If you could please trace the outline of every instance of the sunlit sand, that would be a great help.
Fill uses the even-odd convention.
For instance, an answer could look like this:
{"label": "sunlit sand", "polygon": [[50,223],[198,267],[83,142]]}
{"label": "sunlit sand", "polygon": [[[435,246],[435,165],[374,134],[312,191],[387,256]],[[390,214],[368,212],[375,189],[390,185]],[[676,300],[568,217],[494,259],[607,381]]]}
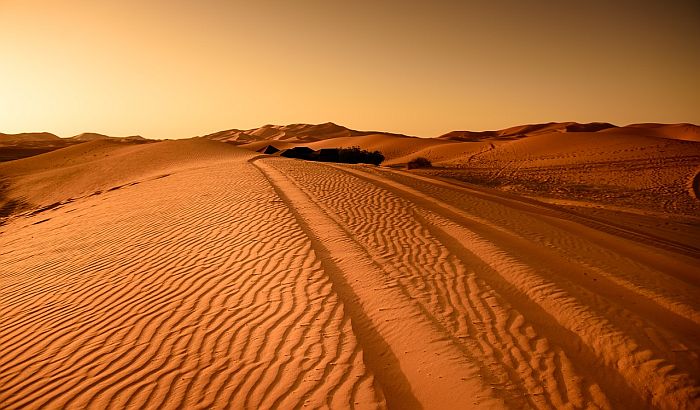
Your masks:
{"label": "sunlit sand", "polygon": [[[567,132],[568,124],[522,127],[488,135],[458,131],[432,140],[378,132],[356,132],[334,124],[302,125],[227,131],[194,139],[174,141],[115,140],[87,135],[85,142],[0,164],[0,408],[390,408],[697,408],[700,404],[700,291],[698,273],[700,226],[697,173],[700,169],[700,132],[692,125],[643,125]],[[384,153],[383,166],[306,161],[256,152],[270,145],[282,150],[300,145],[316,149],[355,146]],[[404,164],[420,155],[433,166],[408,171]]]}

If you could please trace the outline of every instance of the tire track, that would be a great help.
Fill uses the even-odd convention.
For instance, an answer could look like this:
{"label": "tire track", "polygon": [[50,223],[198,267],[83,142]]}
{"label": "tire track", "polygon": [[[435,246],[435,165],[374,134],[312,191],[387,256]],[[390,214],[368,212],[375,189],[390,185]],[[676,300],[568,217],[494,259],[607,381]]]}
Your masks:
{"label": "tire track", "polygon": [[[366,249],[401,286],[466,349],[472,360],[487,364],[484,370],[508,404],[547,408],[591,406],[604,407],[691,406],[698,397],[697,366],[686,358],[697,354],[692,296],[697,289],[684,289],[669,276],[657,281],[659,273],[643,278],[636,277],[640,269],[653,273],[653,269],[588,244],[557,225],[547,226],[548,219],[513,229],[513,222],[499,225],[450,205],[381,176],[370,176],[375,168],[336,166],[337,172],[328,171],[329,165],[283,160],[268,160],[277,168],[313,197],[317,206],[336,218],[352,237]],[[517,222],[530,223],[520,212],[497,210],[485,213],[487,218],[510,218]],[[565,253],[583,250],[592,257],[582,263]],[[473,275],[476,289],[471,291],[460,284]],[[517,228],[537,236],[523,240]],[[559,243],[541,247],[549,240]]]}
{"label": "tire track", "polygon": [[[306,169],[307,165],[290,160],[264,160],[258,160],[254,163],[267,177],[278,193],[295,212],[299,223],[311,238],[314,246],[351,316],[368,364],[385,392],[389,406],[400,408],[429,408],[470,407],[475,404],[489,407],[502,406],[480,379],[480,370],[466,359],[463,351],[450,342],[440,330],[440,326],[391,276],[379,255],[374,255],[358,241],[336,218],[340,214],[324,212],[325,206],[318,202],[297,186],[298,180],[286,177],[287,166],[300,166]],[[407,338],[405,332],[410,332],[413,337]]]}
{"label": "tire track", "polygon": [[[612,287],[616,291],[607,293],[602,289],[571,280],[570,274],[564,277],[550,266],[571,268],[578,259],[561,260],[551,257],[538,261],[537,252],[526,244],[517,245],[522,249],[512,248],[518,241],[510,240],[502,234],[518,235],[495,226],[478,227],[485,222],[436,199],[436,195],[425,196],[407,186],[372,177],[375,182],[401,192],[425,210],[423,214],[426,220],[440,231],[443,243],[466,260],[472,255],[476,255],[505,280],[503,290],[514,287],[529,299],[553,314],[557,322],[590,347],[593,355],[586,353],[582,359],[596,359],[602,365],[601,380],[611,384],[607,391],[618,391],[628,384],[641,399],[641,406],[653,404],[661,407],[692,406],[699,396],[697,360],[686,360],[697,355],[697,326],[691,323],[698,314],[689,304],[671,303],[656,304],[659,299],[654,293],[648,300],[616,287],[621,285],[634,292],[639,288],[626,281],[602,282],[611,276],[590,262],[584,266],[597,275],[600,285]],[[614,262],[618,273],[645,271],[652,275],[660,275],[647,267],[634,264],[634,268],[624,268],[619,255],[599,256],[597,264]],[[584,255],[591,253],[581,239],[572,235],[568,245]],[[568,352],[573,353],[581,350],[581,342],[572,343],[560,339]],[[666,283],[665,291],[671,288],[680,295],[698,291],[692,288],[673,288]],[[545,237],[549,240],[558,240],[562,232],[552,232]],[[536,225],[538,230],[546,232],[547,222],[542,220]],[[551,251],[563,252],[568,244],[561,243]],[[521,235],[527,232],[526,226],[516,231]],[[493,245],[512,247],[508,252]],[[509,300],[518,300],[517,295],[512,295]],[[531,268],[522,263],[525,259]],[[512,212],[511,218],[519,217]],[[687,316],[679,316],[689,311]]]}
{"label": "tire track", "polygon": [[[330,172],[325,165],[298,163],[280,160],[272,163],[281,168],[306,190],[318,198],[316,205],[337,216],[359,243],[363,243],[389,276],[396,279],[407,296],[421,303],[424,316],[433,318],[461,355],[479,366],[483,379],[479,382],[490,387],[511,406],[548,407],[560,407],[565,404],[560,397],[582,397],[592,388],[596,393],[591,402],[604,405],[606,400],[595,385],[568,383],[572,393],[559,394],[557,383],[540,377],[541,371],[546,371],[545,361],[531,363],[523,358],[557,355],[557,351],[549,347],[533,351],[530,344],[523,344],[524,353],[513,353],[513,338],[524,338],[524,335],[512,335],[509,328],[497,325],[513,311],[504,298],[499,299],[501,304],[484,302],[482,294],[495,295],[494,291],[481,281],[470,288],[471,292],[459,292],[459,288],[470,270],[421,224],[415,221],[414,205],[386,191],[340,171]],[[528,331],[535,332],[530,325]],[[548,346],[543,342],[538,346]]]}

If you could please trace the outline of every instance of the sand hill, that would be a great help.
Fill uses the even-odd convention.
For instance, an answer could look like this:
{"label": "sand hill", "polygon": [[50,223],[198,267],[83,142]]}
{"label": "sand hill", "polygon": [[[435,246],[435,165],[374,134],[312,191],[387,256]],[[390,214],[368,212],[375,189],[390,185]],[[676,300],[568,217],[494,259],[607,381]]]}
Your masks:
{"label": "sand hill", "polygon": [[325,131],[314,132],[316,127],[323,131],[325,126],[290,126],[305,131],[285,139],[265,130],[286,128],[274,126],[263,127],[255,139],[235,140],[239,147],[261,152],[269,145],[281,150],[302,146],[314,149],[358,147],[371,151],[378,150],[387,158],[382,165],[400,167],[418,157],[426,157],[435,167],[421,172],[434,176],[450,178],[539,198],[578,200],[584,208],[591,208],[590,201],[610,206],[692,216],[700,213],[697,200],[698,192],[693,183],[700,171],[700,127],[689,124],[637,124],[621,127],[606,123],[581,124],[566,122],[526,125],[495,131],[455,131],[436,138],[419,138],[386,133],[344,130],[351,135],[328,138]]}
{"label": "sand hill", "polygon": [[[147,143],[99,138],[0,165],[0,407],[9,409],[46,408],[390,408],[394,409],[505,408],[692,408],[700,407],[700,277],[700,219],[693,187],[700,165],[696,128],[688,125],[578,126],[570,123],[529,126],[490,135],[426,139],[376,132],[355,132],[332,124],[268,126],[252,131],[227,131],[213,137]],[[350,165],[304,161],[255,152],[268,145],[317,149],[356,146],[385,153],[387,166]],[[431,159],[435,167],[408,171],[402,166],[417,155]]]}
{"label": "sand hill", "polygon": [[0,163],[25,158],[82,143],[90,141],[104,140],[108,140],[124,142],[128,141],[145,142],[150,141],[140,136],[118,137],[111,137],[106,135],[95,133],[84,133],[68,138],[62,138],[50,133],[43,132],[43,133],[0,134]]}
{"label": "sand hill", "polygon": [[147,140],[140,136],[117,137],[113,137],[102,134],[96,133],[91,133],[82,133],[72,137],[69,139],[80,141],[85,141],[108,140],[112,139],[117,140],[145,141]]}
{"label": "sand hill", "polygon": [[487,139],[500,139],[507,140],[554,132],[594,132],[606,129],[617,128],[613,125],[608,123],[595,123],[581,124],[573,122],[568,122],[560,123],[552,122],[541,124],[533,124],[518,126],[496,131],[454,131],[443,135],[437,138],[458,141],[479,141]]}
{"label": "sand hill", "polygon": [[[320,124],[294,124],[281,126],[279,125],[266,125],[259,128],[247,130],[239,130],[235,129],[217,132],[203,136],[202,138],[238,144],[244,144],[253,142],[274,141],[282,143],[286,142],[291,143],[299,142],[304,143],[343,137],[347,137],[374,134],[379,133],[368,131],[358,131],[349,129],[331,122]],[[386,135],[403,136],[399,134],[388,134]]]}
{"label": "sand hill", "polygon": [[0,134],[0,162],[9,161],[21,158],[29,157],[69,146],[77,142],[66,139],[63,139],[53,134],[45,132],[40,133]]}
{"label": "sand hill", "polygon": [[37,133],[28,133],[10,134],[6,134],[0,133],[0,143],[6,144],[12,142],[25,142],[48,141],[57,141],[61,139],[52,133],[44,132],[39,132]]}

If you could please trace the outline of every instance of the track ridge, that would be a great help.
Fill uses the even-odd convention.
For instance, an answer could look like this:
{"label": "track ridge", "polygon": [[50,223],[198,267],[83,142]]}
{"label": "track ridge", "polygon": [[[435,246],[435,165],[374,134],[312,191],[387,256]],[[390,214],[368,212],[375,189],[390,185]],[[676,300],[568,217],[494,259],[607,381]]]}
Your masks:
{"label": "track ridge", "polygon": [[[253,162],[267,177],[271,184],[278,190],[278,194],[296,214],[300,224],[312,239],[318,254],[323,255],[324,269],[333,279],[336,289],[350,312],[360,342],[370,361],[381,361],[370,366],[384,391],[389,405],[399,408],[443,408],[447,406],[473,406],[477,397],[484,406],[501,406],[479,379],[479,370],[463,358],[463,351],[448,341],[425,316],[417,304],[396,288],[398,284],[388,281],[385,273],[361,244],[357,243],[333,217],[322,210],[323,205],[316,202],[291,179],[272,164],[287,160],[266,159]],[[412,340],[408,340],[400,333],[401,328],[411,328]],[[439,355],[429,358],[423,356],[424,351],[437,351]],[[440,383],[434,383],[434,374],[442,374]],[[393,358],[383,358],[384,352],[393,352]],[[358,266],[363,266],[356,276],[352,274]],[[400,318],[402,323],[400,329],[395,323]],[[393,307],[385,310],[384,305]]]}
{"label": "track ridge", "polygon": [[[471,226],[490,223],[474,217],[435,198],[422,196],[412,188],[393,181],[380,180],[363,168],[358,169],[335,166],[346,172],[406,196],[418,206],[416,212],[432,226],[433,230],[446,246],[462,256],[465,261],[474,256],[505,280],[504,285],[495,285],[506,291],[513,288],[541,307],[543,312],[556,312],[555,322],[573,335],[564,339],[554,336],[572,353],[587,351],[581,346],[590,346],[591,351],[578,358],[580,362],[596,358],[600,363],[612,370],[602,374],[602,380],[612,384],[605,389],[610,393],[628,390],[628,402],[636,396],[641,398],[640,405],[647,401],[663,406],[668,400],[689,405],[698,400],[697,367],[679,359],[671,351],[680,341],[681,350],[696,343],[697,326],[693,323],[697,317],[692,306],[675,303],[660,303],[652,313],[634,308],[635,297],[627,307],[642,314],[641,318],[621,311],[640,324],[630,325],[624,321],[611,321],[596,312],[597,308],[587,304],[590,294],[576,285],[562,280],[551,282],[552,276],[544,277],[494,244],[508,244],[504,239],[491,243],[471,230]],[[679,341],[663,342],[658,336],[655,342],[649,342],[649,330],[640,331],[639,327],[644,327],[643,320],[655,320],[660,316],[668,318],[657,321],[659,326],[668,328],[678,333],[668,338],[683,336]],[[516,235],[500,227],[489,226],[502,234]],[[665,391],[653,391],[651,386],[665,386]],[[679,368],[676,372],[658,371],[662,368],[667,369]],[[581,323],[588,323],[586,332],[582,332]],[[483,274],[483,279],[494,278],[493,274]],[[601,273],[600,269],[587,265],[592,271]],[[518,301],[517,295],[512,294],[509,300]],[[680,308],[672,312],[664,309]],[[626,340],[621,345],[614,341]],[[636,393],[626,388],[627,383]],[[686,312],[690,314],[685,317],[679,316]],[[538,317],[551,317],[548,313]],[[575,342],[579,337],[583,343]],[[617,282],[628,286],[625,281]],[[618,302],[604,301],[607,304]],[[465,218],[473,220],[466,223]],[[652,305],[659,299],[654,298]]]}

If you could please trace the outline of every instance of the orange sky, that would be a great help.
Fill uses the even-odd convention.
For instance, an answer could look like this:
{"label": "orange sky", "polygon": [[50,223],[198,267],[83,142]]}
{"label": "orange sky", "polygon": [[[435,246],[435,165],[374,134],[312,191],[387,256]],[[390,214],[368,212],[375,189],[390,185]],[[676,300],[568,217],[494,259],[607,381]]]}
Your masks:
{"label": "orange sky", "polygon": [[585,2],[461,1],[446,2],[390,1],[346,1],[100,0],[0,0],[0,132],[49,131],[65,137],[89,130],[116,136],[138,134],[151,138],[183,138],[230,128],[252,128],[267,124],[336,122],[355,129],[391,131],[433,137],[455,129],[496,129],[524,123],[552,121],[667,122],[700,122],[700,6],[695,2],[589,1]]}

